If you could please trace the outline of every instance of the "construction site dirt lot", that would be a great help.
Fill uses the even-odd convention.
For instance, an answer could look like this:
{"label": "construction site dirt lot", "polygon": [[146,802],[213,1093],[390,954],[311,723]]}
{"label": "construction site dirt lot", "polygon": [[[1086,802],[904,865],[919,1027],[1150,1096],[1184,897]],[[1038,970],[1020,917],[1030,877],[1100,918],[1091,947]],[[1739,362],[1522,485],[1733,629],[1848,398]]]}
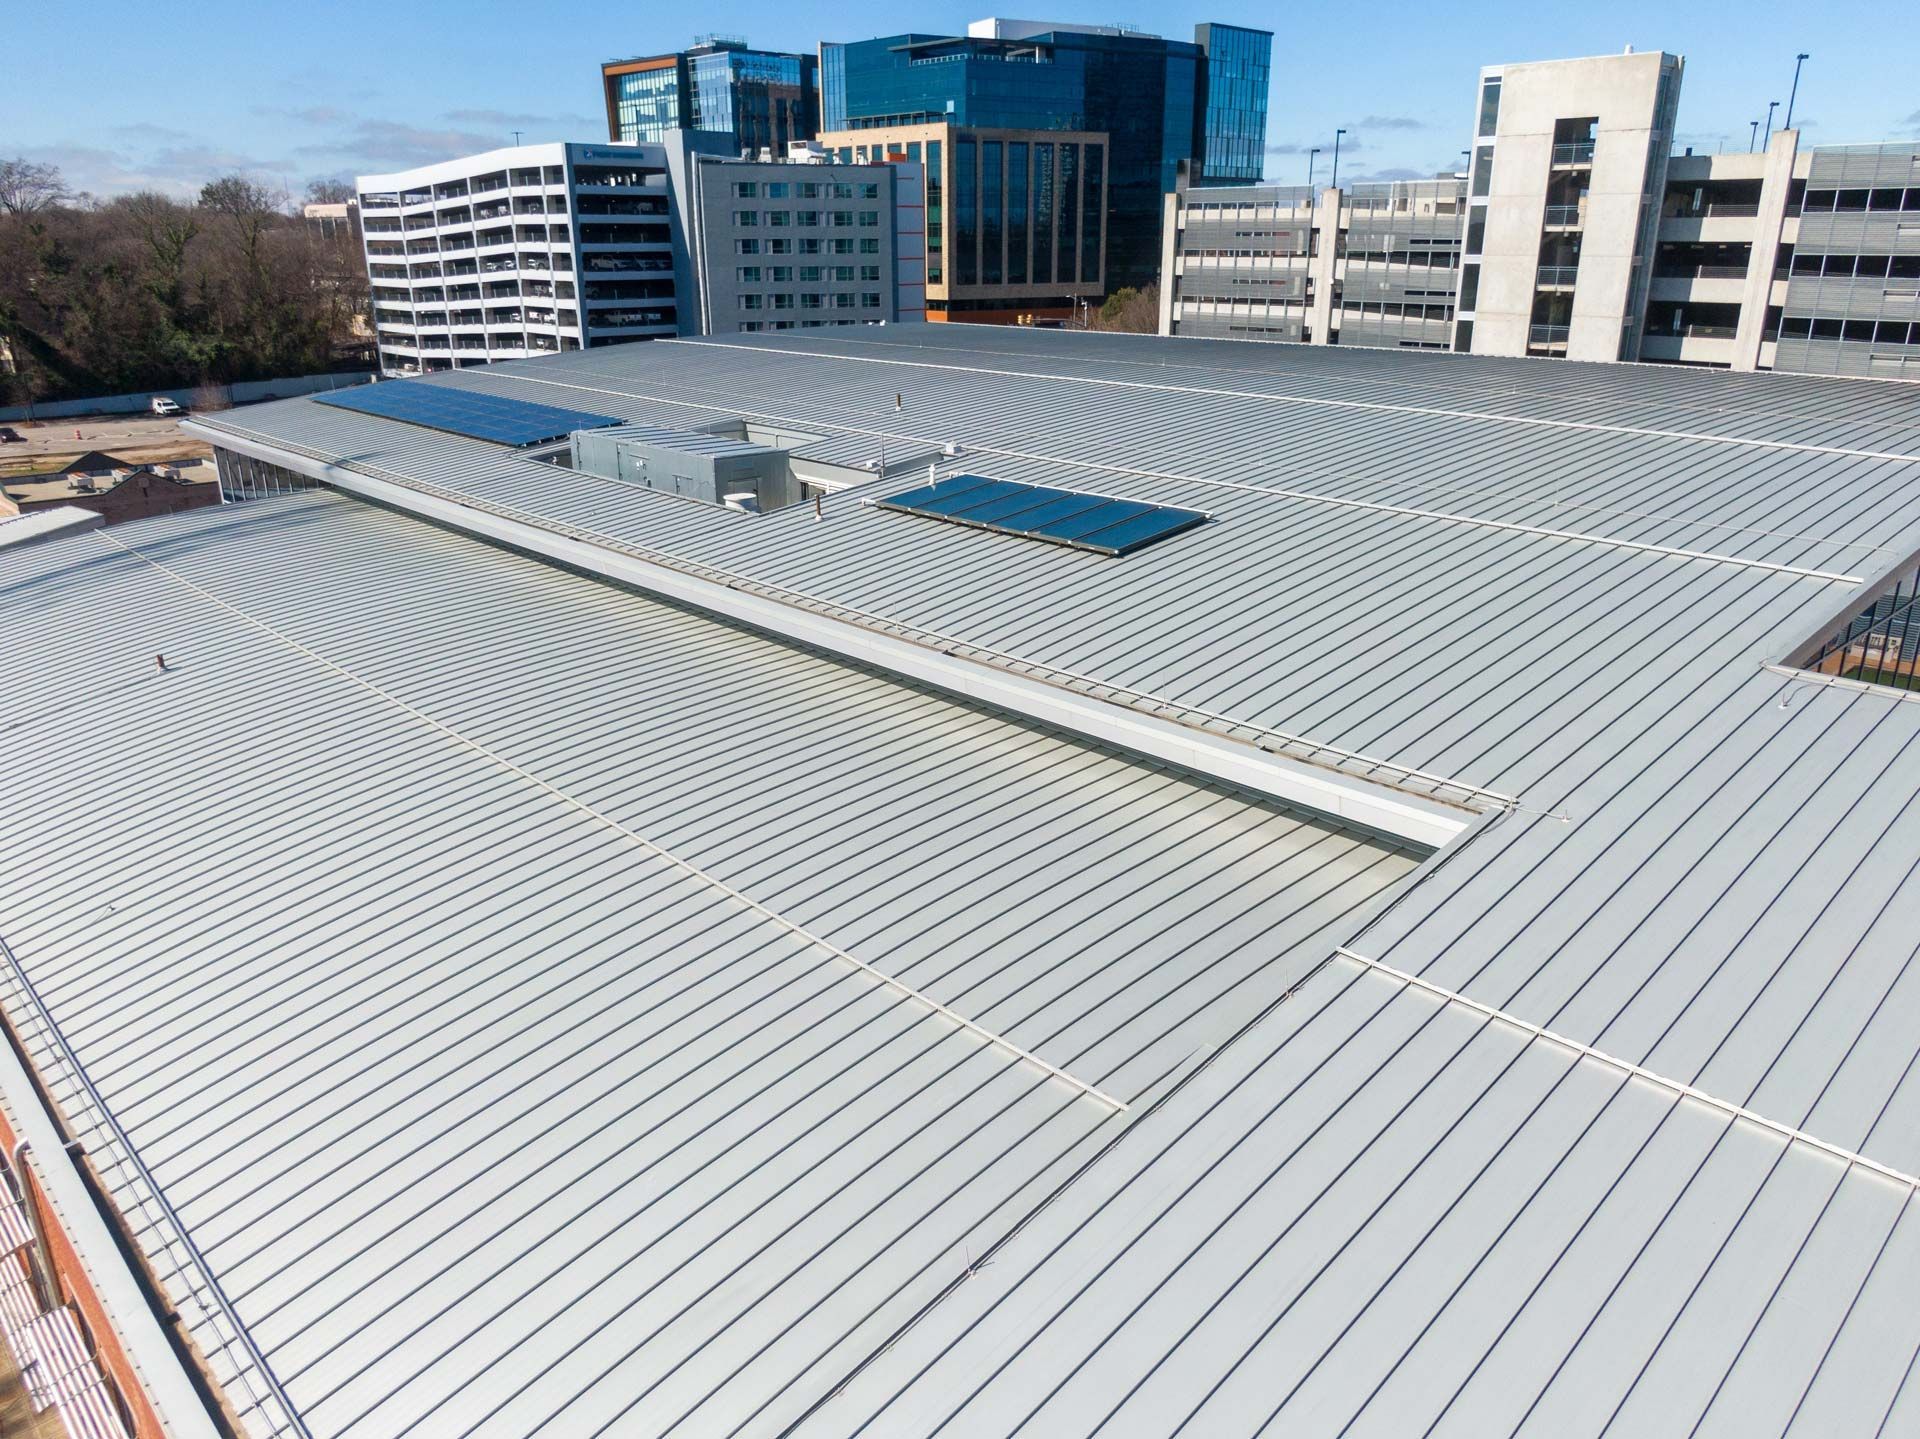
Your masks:
{"label": "construction site dirt lot", "polygon": [[0,422],[0,429],[9,429],[21,436],[21,442],[0,442],[0,477],[55,469],[89,450],[99,450],[136,463],[168,462],[211,457],[211,447],[180,432],[180,418],[128,415],[32,422]]}

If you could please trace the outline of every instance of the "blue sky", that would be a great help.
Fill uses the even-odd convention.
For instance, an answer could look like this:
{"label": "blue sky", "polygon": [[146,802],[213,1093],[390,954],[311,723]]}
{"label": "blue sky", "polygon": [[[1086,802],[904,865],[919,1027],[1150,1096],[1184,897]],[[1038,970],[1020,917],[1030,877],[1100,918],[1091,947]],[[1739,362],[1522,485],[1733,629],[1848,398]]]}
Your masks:
{"label": "blue sky", "polygon": [[[299,191],[309,179],[395,169],[513,141],[604,138],[597,69],[600,59],[682,48],[698,30],[724,29],[768,48],[811,50],[820,39],[865,39],[880,12],[891,30],[957,31],[990,9],[935,0],[876,10],[810,0],[733,0],[709,6],[523,0],[305,0],[287,5],[204,0],[176,8],[107,0],[39,5],[14,0],[7,22],[8,73],[0,82],[0,151],[59,164],[74,185],[104,196],[147,187],[185,194],[214,174],[241,169]],[[1123,21],[1178,39],[1207,18],[1276,30],[1268,177],[1304,181],[1307,150],[1346,126],[1342,174],[1353,179],[1425,174],[1456,163],[1471,112],[1473,81],[1480,64],[1664,47],[1688,56],[1678,141],[1701,148],[1742,148],[1770,99],[1786,100],[1796,50],[1811,49],[1797,108],[1808,143],[1848,143],[1920,136],[1920,44],[1909,3],[1684,4],[1618,0],[1563,6],[1506,0],[1470,5],[1325,3],[1282,7],[1239,0],[1145,4],[1121,12],[1077,2],[1000,12],[1065,20]]]}

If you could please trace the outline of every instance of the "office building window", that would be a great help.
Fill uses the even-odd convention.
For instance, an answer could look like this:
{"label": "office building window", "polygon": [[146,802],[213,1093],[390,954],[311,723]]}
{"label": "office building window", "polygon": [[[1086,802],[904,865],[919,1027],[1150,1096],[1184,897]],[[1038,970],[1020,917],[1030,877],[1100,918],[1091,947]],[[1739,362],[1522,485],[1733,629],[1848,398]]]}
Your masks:
{"label": "office building window", "polygon": [[877,265],[862,265],[860,269],[860,279],[864,282],[878,282],[881,277],[881,267]]}
{"label": "office building window", "polygon": [[1011,285],[1028,283],[1029,211],[1029,145],[1024,142],[1011,142],[1008,147],[1006,188],[1007,198],[1007,280]]}
{"label": "office building window", "polygon": [[757,293],[746,293],[739,296],[741,308],[748,310],[758,310],[763,308],[763,296]]}
{"label": "office building window", "polygon": [[879,220],[879,213],[875,211],[863,211],[858,212],[858,223],[860,227],[877,227]]}
{"label": "office building window", "polygon": [[879,250],[879,240],[875,237],[862,237],[859,242],[859,253],[866,254],[877,254]]}
{"label": "office building window", "polygon": [[859,197],[868,200],[877,200],[880,195],[880,186],[876,183],[861,183],[859,190]]}
{"label": "office building window", "polygon": [[835,238],[830,243],[830,253],[838,255],[854,254],[854,241],[850,238]]}
{"label": "office building window", "polygon": [[784,237],[769,239],[767,246],[767,253],[771,254],[786,255],[792,253],[792,240]]}
{"label": "office building window", "polygon": [[952,260],[956,282],[960,284],[977,283],[979,234],[977,142],[970,136],[962,136],[954,142],[954,236],[958,253]]}
{"label": "office building window", "polygon": [[735,210],[732,215],[733,224],[738,227],[752,227],[758,225],[760,219],[759,212],[754,210]]}
{"label": "office building window", "polygon": [[1104,145],[1090,144],[1084,147],[1082,163],[1084,194],[1081,216],[1080,277],[1083,282],[1097,281],[1101,278],[1102,242],[1102,227],[1106,209],[1103,189],[1105,180]]}
{"label": "office building window", "polygon": [[770,279],[772,283],[791,283],[793,276],[792,266],[775,266],[770,269]]}
{"label": "office building window", "polygon": [[1488,136],[1496,132],[1502,81],[1498,76],[1485,81],[1482,90],[1477,135]]}
{"label": "office building window", "polygon": [[762,272],[759,266],[742,266],[737,268],[736,273],[737,282],[743,284],[756,284],[761,281]]}
{"label": "office building window", "polygon": [[820,225],[820,212],[816,210],[802,210],[796,212],[795,221],[798,226],[804,228],[814,228]]}
{"label": "office building window", "polygon": [[1494,147],[1490,145],[1476,147],[1475,151],[1470,192],[1473,197],[1484,198],[1489,194]]}
{"label": "office building window", "polygon": [[861,296],[861,307],[866,308],[880,308],[882,303],[882,296],[875,292],[863,292]]}
{"label": "office building window", "polygon": [[736,253],[742,255],[755,255],[760,253],[760,241],[756,238],[742,238],[735,241]]}
{"label": "office building window", "polygon": [[981,145],[981,225],[982,235],[981,282],[990,285],[1004,284],[1004,208],[1003,143],[996,141],[983,141]]}
{"label": "office building window", "polygon": [[768,182],[765,186],[765,198],[772,199],[782,199],[787,198],[790,188],[789,182]]}
{"label": "office building window", "polygon": [[768,226],[777,228],[790,226],[792,221],[792,212],[781,210],[767,211],[766,218]]}
{"label": "office building window", "polygon": [[822,241],[817,237],[801,237],[798,241],[798,253],[805,255],[816,255],[822,252]]}
{"label": "office building window", "polygon": [[925,183],[925,222],[927,251],[927,281],[931,284],[944,284],[944,237],[943,214],[944,184],[942,165],[942,142],[928,141],[926,149]]}
{"label": "office building window", "polygon": [[1063,143],[1058,148],[1058,253],[1056,283],[1075,284],[1081,279],[1079,232],[1080,217],[1079,200],[1079,146]]}
{"label": "office building window", "polygon": [[1054,180],[1054,146],[1050,143],[1036,143],[1033,147],[1033,257],[1032,283],[1040,284],[1052,283],[1054,278],[1055,211]]}
{"label": "office building window", "polygon": [[819,282],[822,278],[823,270],[822,266],[803,266],[799,268],[799,280],[803,283],[812,283]]}
{"label": "office building window", "polygon": [[746,199],[757,198],[759,188],[757,182],[736,182],[732,185],[734,198]]}

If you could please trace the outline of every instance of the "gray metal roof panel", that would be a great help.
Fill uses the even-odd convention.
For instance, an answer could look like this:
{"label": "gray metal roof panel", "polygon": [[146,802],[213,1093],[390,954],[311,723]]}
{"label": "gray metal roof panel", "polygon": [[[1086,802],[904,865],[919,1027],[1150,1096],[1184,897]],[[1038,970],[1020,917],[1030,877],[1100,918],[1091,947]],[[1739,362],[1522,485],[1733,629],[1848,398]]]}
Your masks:
{"label": "gray metal roof panel", "polygon": [[1920,1219],[1910,1189],[1765,1129],[1373,972],[1337,960],[1191,1082],[985,1263],[801,1430],[822,1433],[1250,1434],[1297,1427],[1314,1433],[1554,1434],[1778,1431],[1791,1419],[1811,1432],[1874,1432],[1896,1401],[1920,1343],[1920,1320],[1904,1297],[1920,1265]]}
{"label": "gray metal roof panel", "polygon": [[[835,957],[848,952],[1124,1097],[1161,1085],[1278,995],[1414,861],[1329,827],[627,595],[370,507],[314,492],[186,515],[10,555],[0,573],[13,620],[0,660],[24,714],[63,727],[83,694],[94,742],[61,750],[9,788],[0,812],[0,857],[22,878],[0,906],[0,932],[315,1433],[393,1433],[458,1414],[484,1433],[610,1420],[632,1403],[724,1427],[796,1412],[939,1286],[945,1258],[1027,1212],[1115,1115]],[[215,1315],[188,1311],[225,1378],[241,1366]],[[48,850],[88,856],[84,867],[38,867]],[[106,1163],[118,1140],[95,1126],[88,1145]]]}
{"label": "gray metal roof panel", "polygon": [[[779,838],[704,813],[603,753],[631,740],[768,785],[764,765],[662,727],[589,684],[600,727],[551,733],[538,700],[546,683],[579,684],[571,645],[525,646],[523,692],[449,634],[430,664],[381,641],[392,620],[351,603],[291,596],[285,620],[568,776],[568,786],[667,820],[675,843],[859,953],[881,946],[957,1009],[976,1002],[1048,1058],[1141,1100],[1117,1145],[1022,1227],[1028,1206],[1113,1126],[1065,1141],[1011,1189],[955,1198],[1004,1206],[964,1239],[1008,1240],[978,1269],[942,1249],[916,1291],[878,1309],[820,1368],[860,1376],[807,1426],[832,1432],[1010,1431],[1166,1432],[1190,1411],[1208,1432],[1253,1432],[1273,1417],[1329,1432],[1594,1432],[1616,1425],[1866,1432],[1916,1403],[1912,1185],[1918,990],[1898,920],[1911,906],[1913,702],[1763,671],[1918,539],[1920,400],[1911,387],[1809,379],[935,327],[626,348],[461,373],[447,382],[678,425],[744,415],[855,447],[961,443],[954,468],[1212,509],[1219,522],[1118,563],[895,518],[861,505],[879,483],[831,498],[825,509],[712,526],[489,482],[488,501],[722,571],[890,622],[1510,789],[1521,802],[1439,855],[1370,924],[1369,879],[1278,823],[1214,830],[1212,793],[1109,792],[1104,843],[1080,833],[1076,767],[1009,771],[1004,793],[1043,844],[1087,847],[1052,930],[1000,856],[1000,810],[890,832],[858,796],[885,747],[807,749],[822,789],[778,791]],[[1192,845],[1197,868],[1150,871],[1170,953],[1217,944],[1197,967],[1101,948],[1129,863],[1166,839]],[[1287,858],[1267,879],[1300,910],[1284,916],[1229,880],[1273,833]],[[1338,942],[1464,997],[1440,1000],[1343,959],[1302,977]],[[735,657],[719,655],[701,721],[723,726]],[[889,1351],[890,1324],[938,1292],[949,1296]],[[1000,907],[917,905],[926,882]],[[790,1418],[832,1385],[807,1378],[779,1403]],[[794,878],[782,854],[819,848],[818,883]],[[1196,1071],[1240,1019],[1294,995]],[[1585,1059],[1531,1023],[1614,1057]],[[248,603],[280,603],[264,571]],[[953,775],[913,769],[930,796]]]}

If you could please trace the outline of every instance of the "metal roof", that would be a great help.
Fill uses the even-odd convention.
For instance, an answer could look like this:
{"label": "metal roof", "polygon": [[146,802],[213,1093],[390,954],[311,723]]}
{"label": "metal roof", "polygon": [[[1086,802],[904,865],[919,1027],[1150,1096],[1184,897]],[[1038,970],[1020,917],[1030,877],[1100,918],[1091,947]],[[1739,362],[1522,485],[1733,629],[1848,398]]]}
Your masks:
{"label": "metal roof", "polygon": [[[136,1159],[160,1196],[142,1237],[171,1247],[169,1271],[222,1289],[257,1358],[203,1295],[182,1299],[196,1334],[246,1406],[249,1365],[274,1375],[311,1433],[398,1434],[423,1424],[515,1435],[549,1422],[583,1433],[636,1405],[716,1431],[790,1419],[944,1283],[944,1271],[1060,1180],[1093,1140],[1285,991],[1305,954],[1332,944],[1417,857],[1239,796],[622,593],[367,505],[311,493],[224,507],[9,555],[6,672],[21,713],[55,729],[84,715],[90,738],[16,777],[0,810],[0,849],[10,880],[0,923],[21,971],[37,1062],[70,1092],[83,1070],[102,1108],[79,1116],[90,1150],[136,1215]],[[261,1432],[296,1432],[259,1379]],[[36,865],[52,851],[88,857],[81,867]]]}
{"label": "metal roof", "polygon": [[[0,927],[167,1188],[255,1337],[319,1432],[465,1419],[483,1433],[569,1432],[1072,1433],[1903,1432],[1918,1423],[1920,986],[1913,913],[1920,699],[1778,664],[1920,546],[1920,391],[1898,383],[930,326],[628,346],[459,372],[432,381],[685,429],[732,418],[874,452],[958,449],[940,468],[1208,510],[1214,522],[1117,562],[878,510],[896,477],[763,517],[715,514],[384,421],[289,400],[195,422],[295,468],[378,481],[382,500],[514,542],[546,532],[622,557],[631,584],[652,566],[1070,690],[1087,704],[1372,757],[1379,775],[1481,812],[1427,860],[1069,738],[323,495],[200,512],[99,535],[6,557],[41,642],[7,669],[37,713],[82,692],[196,741],[160,776],[78,753],[0,807],[0,846],[106,845],[121,870],[217,880],[152,892],[121,917],[87,867],[0,902]],[[157,648],[122,619],[151,612],[207,638],[210,667],[121,687],[101,677]],[[633,1113],[579,1088],[671,1083]],[[607,966],[673,996],[601,999]],[[509,986],[543,964],[558,988],[534,1003]],[[492,1131],[485,1105],[540,1101]]]}

